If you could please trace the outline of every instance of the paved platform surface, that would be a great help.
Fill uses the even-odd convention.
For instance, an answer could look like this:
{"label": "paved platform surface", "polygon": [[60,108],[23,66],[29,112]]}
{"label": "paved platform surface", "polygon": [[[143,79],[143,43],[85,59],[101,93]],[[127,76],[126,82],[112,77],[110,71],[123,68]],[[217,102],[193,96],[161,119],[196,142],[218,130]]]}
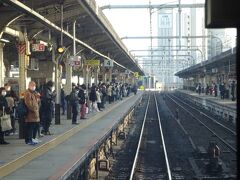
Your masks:
{"label": "paved platform surface", "polygon": [[182,93],[189,94],[187,95],[193,96],[197,98],[198,98],[209,101],[212,103],[214,103],[220,105],[224,107],[230,108],[236,111],[237,109],[237,105],[236,101],[233,101],[229,99],[222,99],[219,97],[215,97],[212,95],[207,95],[203,93],[202,92],[199,96],[199,94],[195,92],[186,90],[182,90],[178,89],[180,90],[176,90]]}
{"label": "paved platform surface", "polygon": [[[1,156],[1,162],[0,173],[2,167],[7,165],[6,163],[26,155],[26,153],[36,150],[36,153],[43,151],[47,148],[47,151],[41,155],[33,158],[32,160],[25,165],[19,168],[14,172],[2,178],[7,180],[11,179],[22,180],[43,179],[47,179],[57,173],[63,170],[63,167],[70,163],[76,159],[76,157],[81,157],[109,130],[110,130],[116,121],[120,120],[129,109],[131,107],[134,105],[143,93],[144,92],[139,92],[137,95],[126,98],[122,101],[109,105],[104,111],[97,113],[93,114],[86,120],[81,121],[79,125],[75,126],[71,124],[71,120],[62,120],[62,125],[55,125],[51,128],[54,133],[54,136],[46,136],[41,139],[44,142],[35,147],[25,145],[23,140],[19,140],[12,138],[10,146],[1,146],[0,152]],[[56,138],[64,141],[56,145],[57,141]],[[70,138],[64,140],[65,133],[67,137],[71,133]],[[48,149],[48,146],[52,146],[52,148]],[[13,168],[16,163],[13,162]]]}

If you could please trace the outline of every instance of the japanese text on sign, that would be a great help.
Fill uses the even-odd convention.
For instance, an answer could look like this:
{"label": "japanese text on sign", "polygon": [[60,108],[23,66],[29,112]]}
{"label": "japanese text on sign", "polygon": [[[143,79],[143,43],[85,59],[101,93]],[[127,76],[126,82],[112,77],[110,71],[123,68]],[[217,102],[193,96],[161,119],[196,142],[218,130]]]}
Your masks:
{"label": "japanese text on sign", "polygon": [[100,60],[86,60],[85,63],[85,65],[92,66],[99,66],[100,64]]}
{"label": "japanese text on sign", "polygon": [[104,62],[104,67],[113,67],[113,60],[111,60],[105,59]]}

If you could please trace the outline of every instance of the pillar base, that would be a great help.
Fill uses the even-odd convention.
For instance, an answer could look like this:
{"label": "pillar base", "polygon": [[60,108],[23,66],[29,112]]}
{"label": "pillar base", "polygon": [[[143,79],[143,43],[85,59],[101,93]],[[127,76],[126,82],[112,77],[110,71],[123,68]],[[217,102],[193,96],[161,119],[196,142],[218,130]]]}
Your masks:
{"label": "pillar base", "polygon": [[58,125],[60,124],[60,104],[55,104],[55,124]]}

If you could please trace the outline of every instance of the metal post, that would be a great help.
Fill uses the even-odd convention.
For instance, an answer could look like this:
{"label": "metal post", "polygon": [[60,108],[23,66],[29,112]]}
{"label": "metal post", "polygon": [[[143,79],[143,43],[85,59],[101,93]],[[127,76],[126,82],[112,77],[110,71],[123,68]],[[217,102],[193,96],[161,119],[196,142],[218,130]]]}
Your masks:
{"label": "metal post", "polygon": [[76,53],[76,19],[73,23],[73,54],[75,57]]}
{"label": "metal post", "polygon": [[179,0],[179,10],[178,8],[179,16],[179,47],[181,50],[181,40],[182,36],[181,31],[181,10],[182,12],[181,7],[181,0]]}
{"label": "metal post", "polygon": [[63,2],[61,2],[61,46],[63,46]]}
{"label": "metal post", "polygon": [[109,70],[109,82],[112,82],[112,69],[114,68],[110,67]]}
{"label": "metal post", "polygon": [[[236,57],[236,70],[239,70],[240,66],[239,68],[240,62],[239,64],[240,58],[240,27],[237,27],[237,42]],[[238,109],[237,114],[237,118],[236,120],[237,128],[240,128],[240,124],[238,120],[239,120],[240,115],[240,111]],[[237,83],[237,92],[235,97],[239,96],[240,92],[239,94],[240,88],[240,83]],[[240,99],[239,98],[235,98],[237,99],[237,108],[239,104],[240,103]],[[237,77],[237,82],[239,82],[239,73],[240,72],[236,73]],[[240,142],[240,138],[237,138],[237,144],[239,144]],[[239,167],[238,165],[238,169],[239,171]]]}
{"label": "metal post", "polygon": [[5,78],[4,69],[3,54],[3,48],[5,44],[0,42],[0,87],[3,87],[4,83],[4,76]]}
{"label": "metal post", "polygon": [[[68,64],[66,64],[66,87],[67,85],[66,90],[67,90],[66,95],[70,95],[70,94],[72,90],[72,66],[71,66]],[[77,55],[76,54],[76,21],[74,21],[73,24],[73,56]],[[68,99],[67,104],[67,119],[71,119],[72,114],[71,111],[71,105]]]}
{"label": "metal post", "polygon": [[[60,82],[61,84],[60,80],[59,65],[59,58],[58,58],[55,65],[55,86],[56,94],[55,109],[55,124],[58,125],[60,124]],[[53,47],[52,52],[52,60],[55,61],[55,51]]]}
{"label": "metal post", "polygon": [[[21,41],[23,42],[19,42],[18,49],[19,65],[19,94],[20,96],[18,97],[22,97],[22,94],[25,92],[26,88],[26,79],[27,75],[26,70],[26,59],[25,50],[24,53],[21,49],[23,48],[23,50],[25,45],[25,41]],[[24,125],[25,127],[24,119],[21,119],[19,122],[19,139],[23,139],[25,135],[24,134],[25,130]]]}
{"label": "metal post", "polygon": [[98,83],[98,68],[97,66],[94,70],[94,82],[96,86]]}
{"label": "metal post", "polygon": [[104,71],[103,76],[103,82],[106,83],[106,68],[104,67],[103,73]]}
{"label": "metal post", "polygon": [[26,70],[26,58],[27,58],[24,50],[24,52],[20,49],[23,48],[23,50],[25,45],[26,45],[25,41],[23,42],[19,42],[18,56],[19,58],[19,93],[21,98],[21,95],[25,92],[26,88],[26,79],[27,75]]}

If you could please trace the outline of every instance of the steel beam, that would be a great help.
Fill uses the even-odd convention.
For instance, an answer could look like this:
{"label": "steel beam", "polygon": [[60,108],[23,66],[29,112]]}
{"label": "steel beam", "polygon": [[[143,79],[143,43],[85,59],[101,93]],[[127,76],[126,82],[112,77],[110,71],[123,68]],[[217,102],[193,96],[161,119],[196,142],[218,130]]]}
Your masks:
{"label": "steel beam", "polygon": [[[109,9],[149,9],[147,8],[156,9],[165,9],[163,8],[170,9],[179,8],[179,4],[167,4],[151,5],[147,4],[145,5],[108,5],[100,7],[102,10]],[[197,4],[181,4],[181,8],[204,8],[205,6],[205,4],[199,3]]]}
{"label": "steel beam", "polygon": [[[127,39],[178,39],[181,37],[177,36],[126,36],[121,38],[122,40]],[[180,38],[190,39],[194,39],[194,38],[198,39],[197,38],[201,39],[205,38],[209,38],[212,36],[183,36]]]}

